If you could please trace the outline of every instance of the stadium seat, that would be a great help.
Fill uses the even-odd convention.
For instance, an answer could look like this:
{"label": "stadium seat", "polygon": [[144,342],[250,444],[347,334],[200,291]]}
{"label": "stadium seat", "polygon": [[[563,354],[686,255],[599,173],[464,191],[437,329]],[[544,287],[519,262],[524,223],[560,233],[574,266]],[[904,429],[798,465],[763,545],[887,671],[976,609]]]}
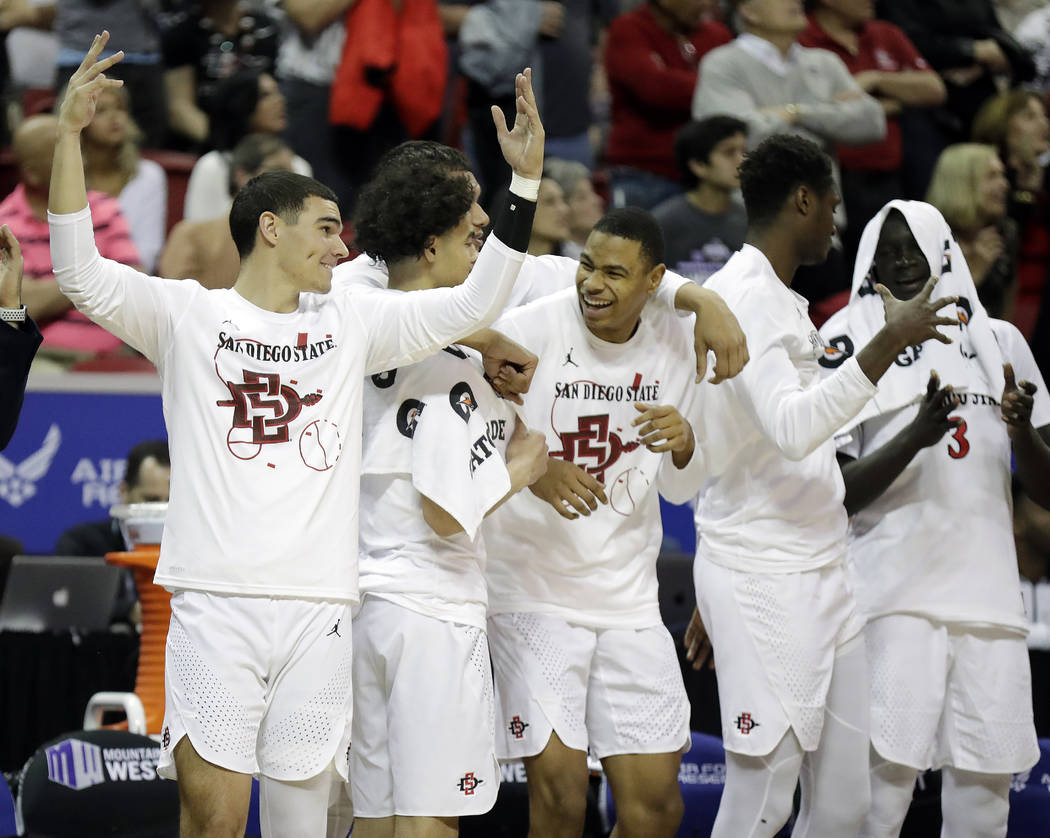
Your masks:
{"label": "stadium seat", "polygon": [[197,160],[195,155],[182,152],[163,150],[143,150],[142,156],[161,165],[167,177],[168,198],[166,234],[182,219],[186,192],[190,175]]}
{"label": "stadium seat", "polygon": [[1008,833],[1009,838],[1045,838],[1050,828],[1050,739],[1040,739],[1039,744],[1041,753],[1039,762],[1031,770],[1015,775],[1011,788]]}

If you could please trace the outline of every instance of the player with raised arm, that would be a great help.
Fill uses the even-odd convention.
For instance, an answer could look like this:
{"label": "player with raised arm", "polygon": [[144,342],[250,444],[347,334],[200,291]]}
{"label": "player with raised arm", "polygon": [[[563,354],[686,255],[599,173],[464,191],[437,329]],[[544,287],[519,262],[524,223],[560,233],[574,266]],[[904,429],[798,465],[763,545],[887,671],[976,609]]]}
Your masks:
{"label": "player with raised arm", "polygon": [[497,692],[497,750],[501,759],[524,759],[528,775],[530,836],[546,838],[576,838],[582,833],[588,780],[587,750],[602,761],[617,808],[617,838],[670,838],[677,829],[683,810],[677,779],[682,751],[689,741],[689,708],[672,638],[662,623],[657,598],[656,560],[662,538],[658,492],[679,503],[696,494],[703,465],[687,417],[709,384],[695,385],[693,323],[665,305],[647,304],[665,278],[662,235],[653,217],[638,208],[613,209],[596,224],[581,253],[573,287],[507,312],[494,326],[525,346],[542,352],[524,410],[529,426],[544,430],[551,453],[547,472],[528,492],[514,496],[485,523],[490,601],[489,634]]}
{"label": "player with raised arm", "polygon": [[[101,34],[71,79],[60,113],[49,208],[55,273],[62,291],[80,310],[147,356],[158,368],[172,456],[171,497],[155,581],[173,591],[166,661],[166,710],[160,771],[179,778],[182,836],[243,836],[253,773],[261,776],[261,820],[265,836],[324,836],[332,765],[345,777],[351,706],[351,605],[358,599],[357,542],[362,396],[364,376],[412,363],[487,325],[500,312],[524,258],[534,202],[512,193],[503,223],[486,243],[463,286],[411,294],[329,294],[332,269],[346,253],[335,194],[318,182],[285,171],[260,175],[239,193],[231,210],[231,231],[242,261],[234,288],[208,291],[195,282],[156,279],[100,257],[94,245],[79,142],[102,90],[121,83],[104,75],[124,54],[98,61],[109,34]],[[496,117],[498,137],[522,189],[534,188],[542,169],[542,132],[528,76],[518,74],[515,127]],[[487,332],[476,344],[509,364],[531,361]]]}
{"label": "player with raised arm", "polygon": [[[365,383],[360,542],[361,605],[354,615],[354,710],[350,776],[357,838],[456,836],[459,816],[485,813],[495,804],[500,773],[495,757],[493,692],[486,629],[485,546],[479,531],[482,518],[541,475],[548,461],[544,435],[524,427],[509,404],[493,392],[473,351],[454,345],[422,361],[372,376]],[[478,256],[469,211],[476,198],[476,184],[468,173],[414,158],[381,166],[360,194],[354,220],[357,247],[388,267],[390,294],[460,285]]]}
{"label": "player with raised arm", "polygon": [[901,299],[912,298],[933,274],[937,293],[957,295],[958,338],[950,347],[935,343],[908,347],[895,361],[869,406],[840,433],[838,455],[845,484],[845,507],[852,517],[848,568],[861,611],[871,676],[871,810],[859,834],[865,838],[897,838],[920,770],[942,769],[941,798],[945,835],[1005,836],[1012,774],[1030,768],[1039,758],[1033,714],[1026,618],[1021,604],[1011,509],[1011,456],[1024,489],[1039,503],[1050,506],[1050,399],[1029,347],[1013,324],[990,318],[980,301],[963,254],[938,209],[917,201],[891,201],[870,221],[861,237],[850,302],[821,329],[833,350],[821,363],[832,371],[865,346],[884,319],[872,291],[879,282]]}
{"label": "player with raised arm", "polygon": [[791,814],[794,791],[801,772],[802,804],[795,835],[854,836],[868,807],[867,750],[868,724],[867,669],[856,606],[845,580],[847,518],[832,436],[875,394],[877,383],[903,348],[932,339],[949,342],[936,328],[956,322],[937,313],[955,297],[931,300],[932,282],[912,299],[902,303],[879,286],[886,322],[863,350],[822,381],[817,363],[826,350],[808,315],[807,302],[790,288],[797,267],[825,259],[834,230],[833,212],[838,200],[830,160],[814,143],[796,136],[769,137],[747,156],[740,172],[749,225],[747,243],[706,285],[724,296],[748,336],[751,361],[739,376],[705,394],[701,431],[709,477],[696,507],[698,545],[694,572],[698,606],[714,648],[727,767],[726,784],[713,832],[714,838],[772,838]]}

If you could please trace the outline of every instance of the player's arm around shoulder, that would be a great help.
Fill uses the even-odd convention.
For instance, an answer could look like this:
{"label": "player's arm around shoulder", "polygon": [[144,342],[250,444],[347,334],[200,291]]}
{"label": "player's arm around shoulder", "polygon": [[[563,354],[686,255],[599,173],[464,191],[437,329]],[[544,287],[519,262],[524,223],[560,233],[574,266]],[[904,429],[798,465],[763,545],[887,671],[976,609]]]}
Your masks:
{"label": "player's arm around shoulder", "polygon": [[[747,337],[736,316],[724,298],[714,290],[687,281],[680,285],[674,295],[674,303],[677,310],[695,313],[694,337],[697,371],[696,383],[702,382],[707,371],[708,351],[713,352],[715,357],[715,373],[710,382],[717,384],[739,374],[750,359]],[[666,274],[663,283],[668,281]]]}

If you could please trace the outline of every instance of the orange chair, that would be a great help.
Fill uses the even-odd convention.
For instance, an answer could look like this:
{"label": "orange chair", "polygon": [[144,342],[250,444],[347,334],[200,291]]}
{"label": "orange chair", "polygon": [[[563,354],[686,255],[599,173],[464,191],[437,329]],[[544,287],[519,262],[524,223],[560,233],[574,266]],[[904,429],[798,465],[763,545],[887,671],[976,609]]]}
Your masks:
{"label": "orange chair", "polygon": [[134,694],[141,700],[145,713],[146,731],[152,735],[162,733],[165,698],[164,682],[165,642],[171,613],[170,602],[171,594],[161,587],[154,584],[153,579],[159,557],[159,545],[140,545],[131,551],[107,553],[106,562],[132,569],[137,586],[142,615],[142,627],[139,656]]}

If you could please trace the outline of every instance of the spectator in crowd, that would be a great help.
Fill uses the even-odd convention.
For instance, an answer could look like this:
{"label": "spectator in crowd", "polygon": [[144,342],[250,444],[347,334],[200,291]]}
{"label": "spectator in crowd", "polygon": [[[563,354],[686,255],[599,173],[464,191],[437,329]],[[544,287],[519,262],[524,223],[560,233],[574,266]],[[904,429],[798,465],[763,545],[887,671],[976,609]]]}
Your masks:
{"label": "spectator in crowd", "polygon": [[485,204],[493,207],[491,200],[508,183],[500,152],[488,128],[491,107],[499,107],[506,115],[514,112],[513,89],[506,81],[508,75],[523,66],[533,66],[538,82],[538,93],[545,93],[539,43],[541,38],[558,38],[565,27],[566,4],[551,0],[468,0],[462,3],[442,3],[442,17],[446,30],[456,29],[459,48],[459,69],[467,79],[467,108],[472,150]]}
{"label": "spectator in crowd", "polygon": [[[159,275],[171,278],[193,278],[206,288],[231,288],[236,279],[239,268],[239,256],[231,234],[227,216],[198,221],[182,220],[172,230],[159,262]],[[252,134],[240,141],[232,153],[229,191],[234,197],[253,176],[272,171],[293,171],[293,155],[283,140],[273,135],[265,134]]]}
{"label": "spectator in crowd", "polygon": [[1011,319],[1028,339],[1032,336],[1041,298],[1045,291],[1050,254],[1050,207],[1046,187],[1046,159],[1050,146],[1050,124],[1043,99],[1036,93],[1020,89],[1001,93],[987,101],[978,113],[974,123],[974,141],[996,147],[1005,166],[1010,186],[1008,214],[1017,224],[1021,235],[1017,269],[1018,280],[1017,295]]}
{"label": "spectator in crowd", "polygon": [[[20,182],[0,204],[0,224],[7,224],[21,244],[26,276],[22,296],[29,314],[40,325],[44,340],[40,356],[62,363],[120,349],[123,345],[121,341],[74,310],[72,304],[60,291],[52,273],[47,207],[53,153],[57,139],[57,119],[51,115],[39,115],[23,121],[14,135],[12,151],[19,168]],[[89,197],[97,246],[106,257],[140,268],[141,261],[117,199],[98,192],[90,192]]]}
{"label": "spectator in crowd", "polygon": [[[861,89],[839,57],[824,50],[804,48],[796,41],[809,25],[798,0],[735,0],[730,5],[733,24],[741,33],[734,42],[712,51],[701,63],[700,76],[693,100],[693,117],[698,119],[715,114],[729,114],[744,120],[748,126],[748,144],[753,148],[765,138],[779,133],[794,133],[813,140],[834,158],[836,145],[864,145],[884,139],[886,130],[885,114],[879,102]],[[848,282],[842,250],[836,245],[823,265],[805,266],[796,275],[793,288],[813,303],[843,291]],[[841,204],[836,214],[837,227],[842,230],[848,221]],[[822,311],[812,310],[814,321],[823,321]],[[839,177],[837,163],[834,168],[836,181]]]}
{"label": "spectator in crowd", "polygon": [[[226,216],[234,198],[229,189],[232,150],[243,138],[252,133],[280,136],[287,127],[285,100],[274,78],[268,74],[245,68],[237,71],[217,84],[209,105],[212,150],[201,156],[195,164],[188,183],[183,213],[183,219],[194,221]],[[309,176],[313,173],[310,165],[300,157],[293,156],[293,171]]]}
{"label": "spectator in crowd", "polygon": [[582,251],[583,245],[594,226],[604,213],[606,203],[594,188],[591,171],[583,164],[577,161],[565,160],[548,156],[544,165],[544,175],[559,183],[569,208],[569,238],[562,243],[561,254],[576,259]]}
{"label": "spectator in crowd", "polygon": [[88,188],[118,198],[122,212],[130,227],[131,236],[146,271],[153,272],[166,235],[167,205],[167,177],[159,163],[141,157],[138,150],[143,135],[129,112],[129,93],[126,87],[107,89],[100,94],[93,120],[81,136]]}
{"label": "spectator in crowd", "polygon": [[96,33],[108,28],[115,42],[128,45],[123,61],[112,69],[112,77],[122,79],[128,92],[133,120],[144,133],[143,146],[149,148],[162,148],[167,138],[168,119],[160,38],[156,15],[156,3],[138,0],[62,0],[53,6],[54,28],[58,43],[56,88],[62,90],[79,64],[83,54],[83,45],[90,42]]}
{"label": "spectator in crowd", "polygon": [[562,246],[571,237],[569,224],[570,210],[563,191],[558,182],[545,174],[540,183],[535,214],[527,252],[532,256],[563,255]]}
{"label": "spectator in crowd", "polygon": [[218,82],[243,67],[273,74],[276,62],[279,30],[276,20],[264,11],[258,3],[246,3],[230,0],[168,0],[166,10],[159,15],[169,123],[170,129],[194,146],[203,145],[211,134],[207,103]]}
{"label": "spectator in crowd", "polygon": [[1050,512],[1033,501],[1024,490],[1019,480],[1015,478],[1013,482],[1013,514],[1014,536],[1021,582],[1021,591],[1027,618],[1029,623],[1028,646],[1034,649],[1050,650]]}
{"label": "spectator in crowd", "polygon": [[604,59],[611,97],[611,126],[604,158],[610,169],[613,205],[618,206],[636,205],[648,210],[682,190],[673,151],[675,132],[688,122],[701,61],[711,50],[733,39],[725,25],[702,20],[706,4],[697,0],[651,0],[613,20],[607,31]]}
{"label": "spectator in crowd", "polygon": [[740,185],[739,170],[747,145],[747,124],[732,116],[717,115],[689,123],[677,133],[674,149],[686,193],[667,199],[652,211],[662,230],[665,243],[665,261],[670,269],[701,283],[723,266],[744,243],[747,225],[746,214],[738,195]]}
{"label": "spectator in crowd", "polygon": [[[127,456],[124,478],[117,487],[121,504],[168,502],[170,489],[170,458],[167,442],[163,440],[147,440],[132,447]],[[76,525],[60,534],[54,549],[55,555],[70,556],[99,556],[127,549],[117,518],[108,518]],[[138,594],[132,573],[124,569],[113,612],[113,621],[135,623],[139,621],[137,611]]]}
{"label": "spectator in crowd", "polygon": [[1035,68],[1035,74],[1028,86],[1044,95],[1050,94],[1050,5],[1039,3],[1040,8],[1032,11],[1023,19],[1014,31],[1015,36],[1020,44],[1031,54]]}
{"label": "spectator in crowd", "polygon": [[936,156],[930,157],[927,171],[919,176],[920,184],[908,183],[904,176],[900,117],[905,108],[928,108],[942,105],[947,97],[944,84],[898,27],[883,21],[874,20],[874,0],[811,0],[809,26],[797,39],[802,46],[827,49],[840,57],[862,90],[879,100],[886,115],[887,130],[884,140],[865,145],[838,145],[837,152],[842,176],[842,195],[849,223],[843,237],[847,260],[852,261],[863,225],[889,200],[907,195],[916,197],[924,192]]}
{"label": "spectator in crowd", "polygon": [[940,155],[925,199],[940,211],[949,224],[967,262],[980,298],[992,318],[1009,319],[1016,288],[1019,241],[1017,225],[1007,214],[1008,182],[1004,165],[992,146],[973,143],[951,145]]}
{"label": "spectator in crowd", "polygon": [[333,80],[340,61],[346,34],[344,18],[354,0],[268,0],[267,9],[281,22],[281,36],[277,54],[276,75],[286,100],[287,124],[284,133],[286,141],[308,161],[316,177],[335,191],[346,213],[349,209],[350,181],[346,173],[348,161],[340,149],[340,136],[343,130],[329,123],[329,104]]}
{"label": "spectator in crowd", "polygon": [[983,102],[997,92],[997,78],[1001,77],[1016,83],[1032,79],[1035,67],[1029,54],[1000,24],[996,17],[992,0],[881,0],[877,4],[878,16],[900,27],[915,45],[923,57],[940,73],[946,84],[948,121],[944,126],[950,143],[968,140],[974,117]]}
{"label": "spectator in crowd", "polygon": [[0,328],[0,450],[5,449],[14,434],[23,402],[25,389],[32,360],[42,340],[39,330],[33,320],[27,316],[22,300],[23,263],[19,243],[5,224],[0,229],[0,318],[4,323]]}

